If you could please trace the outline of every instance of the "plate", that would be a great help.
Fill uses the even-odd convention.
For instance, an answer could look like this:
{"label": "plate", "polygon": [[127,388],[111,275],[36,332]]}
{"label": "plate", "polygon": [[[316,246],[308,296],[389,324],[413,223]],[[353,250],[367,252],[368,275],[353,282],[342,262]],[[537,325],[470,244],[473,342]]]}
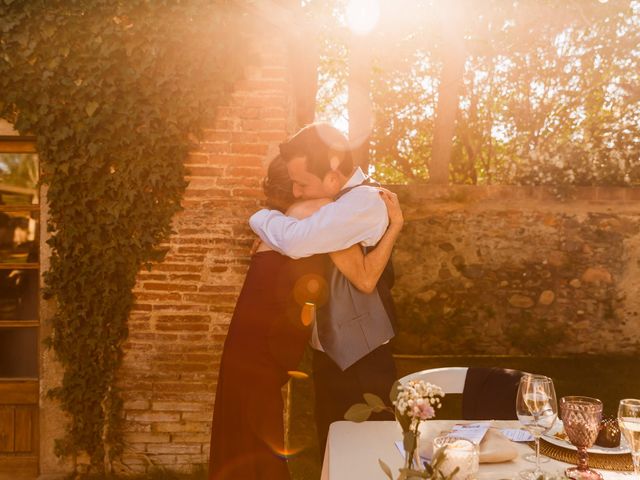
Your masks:
{"label": "plate", "polygon": [[[550,431],[542,435],[542,438],[549,443],[553,444],[560,447],[576,451],[578,449],[567,440],[563,440],[554,436],[554,434],[563,430],[562,420],[557,419]],[[586,451],[589,453],[600,454],[624,454],[632,452],[622,436],[620,446],[611,448],[594,445]]]}

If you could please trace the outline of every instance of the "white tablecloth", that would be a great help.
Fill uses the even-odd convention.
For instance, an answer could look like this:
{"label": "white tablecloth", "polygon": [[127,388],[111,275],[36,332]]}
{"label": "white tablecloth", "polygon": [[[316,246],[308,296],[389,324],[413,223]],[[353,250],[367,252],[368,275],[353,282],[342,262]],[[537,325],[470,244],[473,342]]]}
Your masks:
{"label": "white tablecloth", "polygon": [[[389,480],[378,465],[378,459],[383,460],[396,475],[403,462],[403,457],[394,443],[402,438],[400,427],[395,421],[389,421],[356,423],[344,421],[331,424],[322,470],[321,480]],[[520,456],[514,461],[496,464],[481,464],[477,480],[517,479],[519,471],[535,466],[520,457],[534,451],[525,444],[516,444]],[[552,459],[541,465],[543,470],[558,474],[562,474],[569,465]],[[634,476],[629,472],[615,472],[599,470],[605,480],[631,480]],[[443,420],[429,420],[429,428],[435,428],[439,431],[447,429],[453,424],[458,422]],[[499,428],[520,428],[518,421],[494,421],[493,425]]]}

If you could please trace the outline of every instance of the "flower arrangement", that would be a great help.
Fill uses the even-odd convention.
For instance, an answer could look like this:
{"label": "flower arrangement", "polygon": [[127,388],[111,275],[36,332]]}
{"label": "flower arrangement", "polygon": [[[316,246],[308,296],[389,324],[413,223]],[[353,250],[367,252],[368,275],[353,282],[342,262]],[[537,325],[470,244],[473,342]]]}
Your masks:
{"label": "flower arrangement", "polygon": [[[443,450],[437,453],[430,464],[422,462],[417,453],[417,445],[419,434],[419,426],[421,422],[435,417],[435,411],[441,407],[441,400],[445,395],[443,391],[439,386],[420,380],[416,380],[401,384],[397,381],[393,387],[390,396],[392,407],[385,404],[378,396],[368,393],[363,395],[366,403],[359,403],[352,406],[345,414],[345,419],[358,422],[366,421],[372,413],[377,412],[388,411],[394,414],[403,431],[403,444],[405,452],[405,463],[397,480],[423,479],[432,480],[449,480],[455,475],[455,471],[448,476],[444,476],[438,468],[444,458]],[[390,468],[380,459],[379,464],[389,479],[393,480],[393,475]]]}
{"label": "flower arrangement", "polygon": [[[356,403],[345,414],[345,419],[356,422],[366,421],[372,413],[387,411],[394,414],[403,431],[403,444],[405,452],[405,465],[399,469],[399,474],[396,480],[453,480],[460,469],[457,467],[446,476],[439,467],[443,465],[446,454],[445,448],[436,451],[430,463],[421,461],[417,452],[417,445],[419,434],[419,426],[421,422],[435,417],[436,410],[442,406],[441,399],[446,395],[439,386],[420,380],[407,382],[403,385],[397,382],[393,385],[390,396],[392,407],[384,403],[382,399],[376,395],[367,393],[363,396],[366,403]],[[386,463],[379,459],[379,465],[390,480],[394,480],[393,474],[390,467]],[[570,480],[563,475],[555,477],[546,477],[547,480]],[[543,480],[542,476],[536,480]]]}

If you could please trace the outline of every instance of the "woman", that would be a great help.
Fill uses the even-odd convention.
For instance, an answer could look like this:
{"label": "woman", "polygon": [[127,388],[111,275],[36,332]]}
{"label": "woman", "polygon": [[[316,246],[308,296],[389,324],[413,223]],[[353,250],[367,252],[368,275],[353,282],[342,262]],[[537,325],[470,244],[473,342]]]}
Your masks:
{"label": "woman", "polygon": [[[283,405],[281,390],[300,361],[309,337],[315,305],[321,305],[327,301],[328,292],[323,274],[329,257],[346,277],[360,290],[371,292],[383,271],[403,223],[402,215],[395,195],[382,189],[381,196],[387,206],[391,225],[374,251],[364,256],[358,244],[339,252],[294,260],[284,256],[262,244],[252,258],[226,337],[219,375],[213,418],[209,473],[209,480],[237,479],[289,480],[284,446]],[[329,201],[325,199],[294,203],[291,184],[284,161],[277,156],[269,166],[264,188],[269,207],[278,209],[298,218],[310,215]]]}

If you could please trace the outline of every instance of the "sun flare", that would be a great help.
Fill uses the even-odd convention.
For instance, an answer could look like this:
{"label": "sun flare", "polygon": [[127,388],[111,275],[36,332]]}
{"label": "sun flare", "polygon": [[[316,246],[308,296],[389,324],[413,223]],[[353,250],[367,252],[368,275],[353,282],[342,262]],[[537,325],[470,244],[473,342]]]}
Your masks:
{"label": "sun flare", "polygon": [[378,0],[349,0],[346,9],[346,21],[348,26],[354,34],[364,35],[373,30],[379,21],[380,13],[380,4]]}

